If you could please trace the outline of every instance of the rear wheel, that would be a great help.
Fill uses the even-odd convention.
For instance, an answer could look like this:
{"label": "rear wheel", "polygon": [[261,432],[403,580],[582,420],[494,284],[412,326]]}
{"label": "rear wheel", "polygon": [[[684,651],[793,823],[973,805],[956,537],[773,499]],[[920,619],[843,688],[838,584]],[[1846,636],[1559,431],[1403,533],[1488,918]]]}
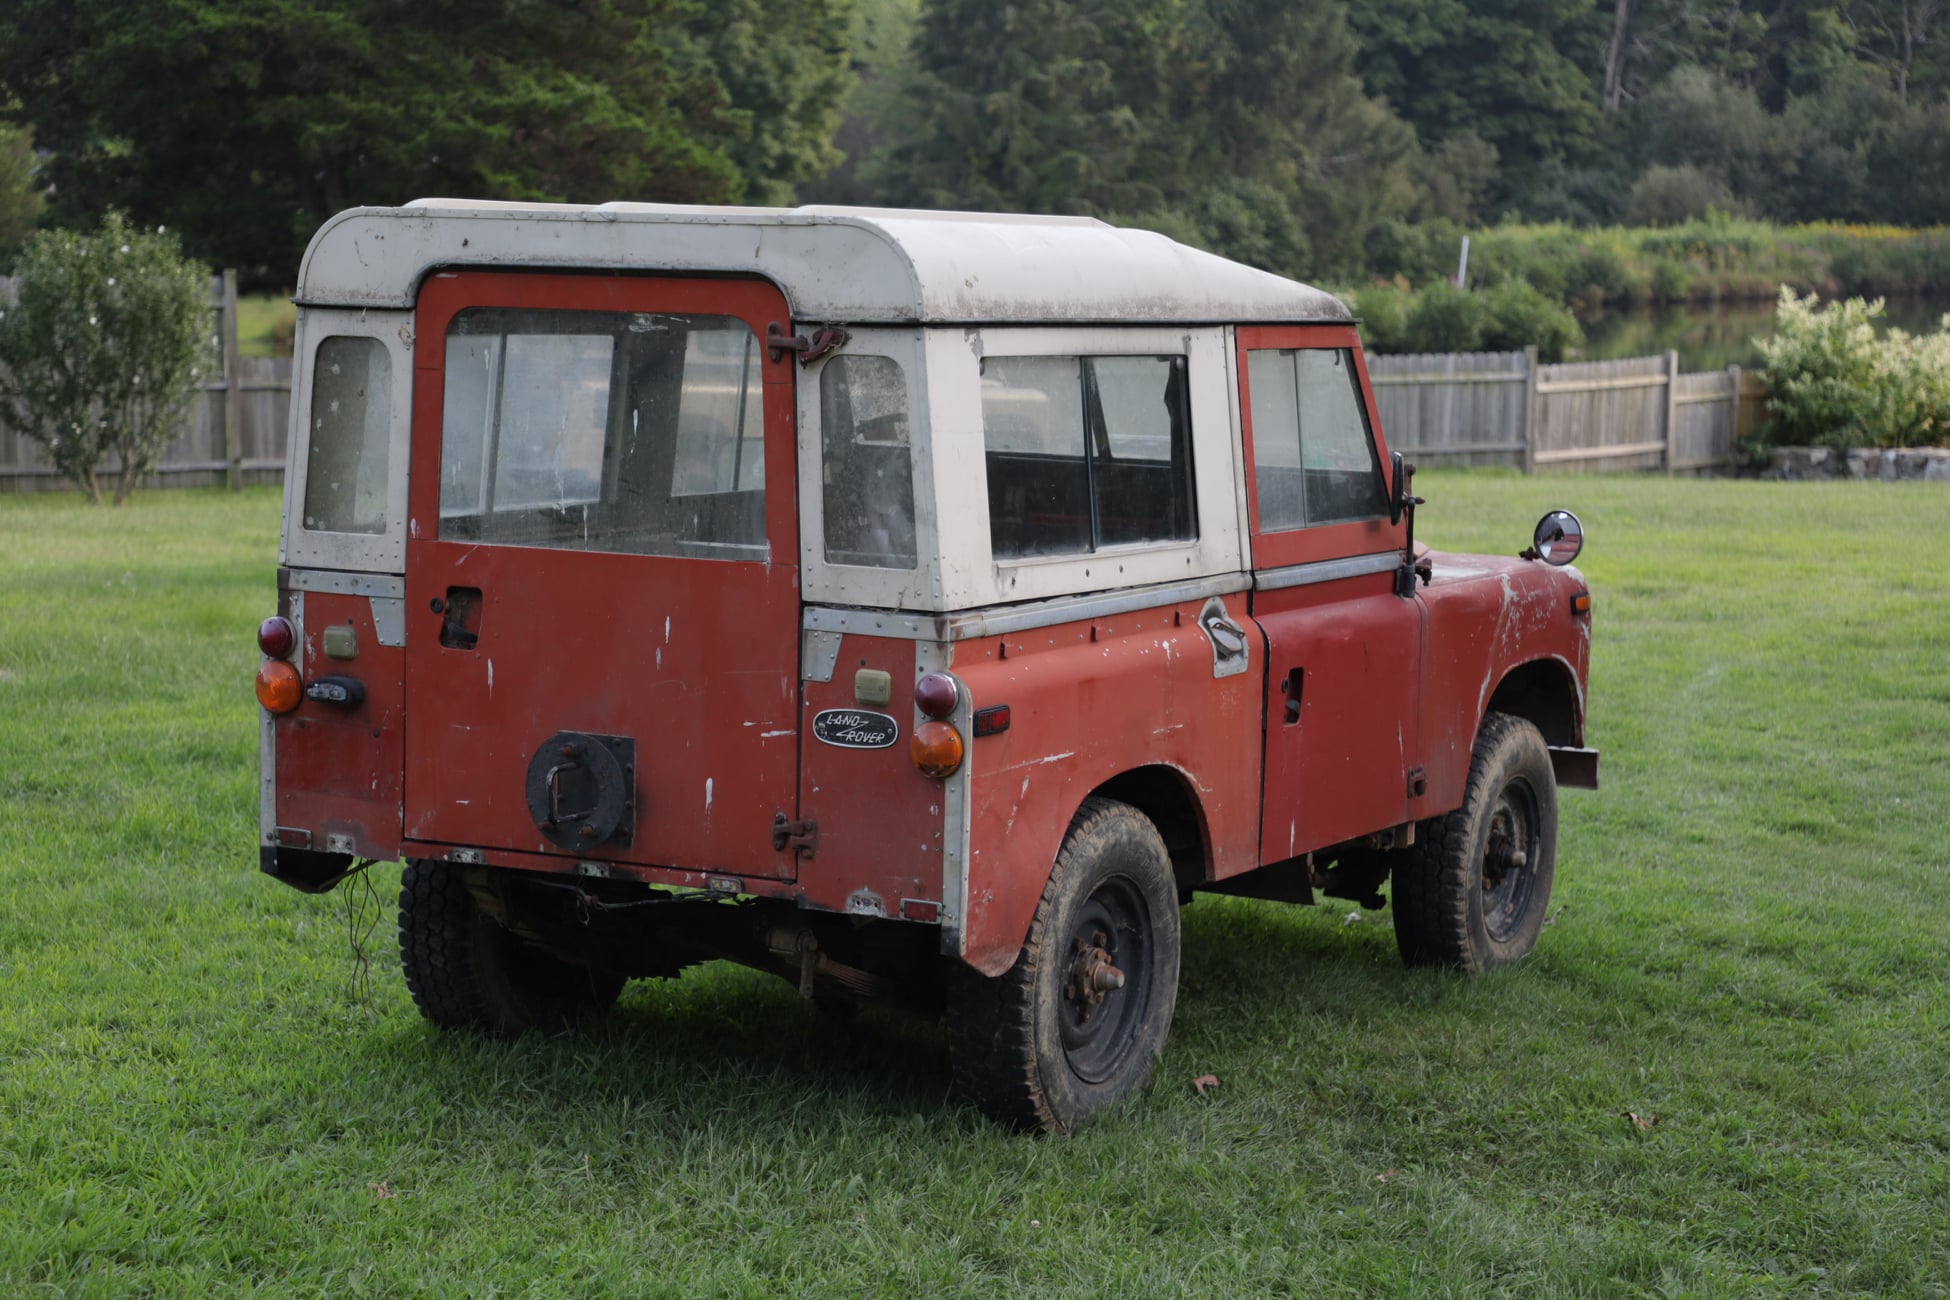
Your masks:
{"label": "rear wheel", "polygon": [[1085,802],[1066,835],[1022,951],[1011,970],[994,979],[960,968],[951,982],[948,1011],[951,1060],[958,1089],[966,1101],[1003,1124],[1047,1132],[1070,1131],[1143,1087],[1164,1046],[1175,1006],[1180,944],[1177,892],[1166,848],[1153,824],[1129,804],[1094,798]]}
{"label": "rear wheel", "polygon": [[1476,740],[1463,806],[1422,824],[1416,843],[1402,855],[1393,872],[1392,908],[1399,949],[1409,965],[1447,965],[1475,973],[1519,961],[1534,949],[1544,921],[1554,877],[1557,819],[1556,786],[1548,749],[1534,724],[1508,714],[1487,714]]}
{"label": "rear wheel", "polygon": [[496,921],[471,893],[459,867],[437,861],[410,862],[402,877],[399,930],[402,963],[409,991],[423,1016],[444,1027],[479,1027],[506,1033],[566,1027],[613,1004],[625,982],[624,976],[565,961],[532,945]]}

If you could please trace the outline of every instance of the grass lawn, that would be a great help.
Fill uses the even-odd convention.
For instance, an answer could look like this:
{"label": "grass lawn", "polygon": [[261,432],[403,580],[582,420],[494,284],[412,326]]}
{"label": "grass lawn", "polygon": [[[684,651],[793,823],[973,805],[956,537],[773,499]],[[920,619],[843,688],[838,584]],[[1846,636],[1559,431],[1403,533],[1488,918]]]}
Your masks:
{"label": "grass lawn", "polygon": [[1605,750],[1603,791],[1566,793],[1555,920],[1529,964],[1481,981],[1401,968],[1386,915],[1203,898],[1186,911],[1183,991],[1169,1052],[1140,1101],[1072,1139],[1030,1140],[995,1129],[952,1101],[940,1029],[884,1012],[828,1022],[782,982],[727,966],[632,988],[595,1032],[508,1042],[434,1032],[414,1014],[396,967],[390,866],[366,889],[305,898],[255,872],[255,623],[274,608],[276,495],[146,492],[120,512],[53,496],[0,500],[0,1295],[1129,1295],[1950,1295],[1950,491],[1926,484],[1783,484],[1425,473],[1420,533],[1437,546],[1515,551],[1549,504],[1580,510],[1596,604],[1591,738]]}

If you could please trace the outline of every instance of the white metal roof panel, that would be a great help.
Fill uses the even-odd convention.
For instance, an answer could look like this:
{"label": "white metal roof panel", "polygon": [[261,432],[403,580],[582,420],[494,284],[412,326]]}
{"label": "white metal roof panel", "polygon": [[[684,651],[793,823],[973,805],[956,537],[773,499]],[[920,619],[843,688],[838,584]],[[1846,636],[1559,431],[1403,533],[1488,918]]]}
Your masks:
{"label": "white metal roof panel", "polygon": [[303,305],[410,308],[426,273],[448,267],[515,267],[758,273],[781,286],[798,319],[859,323],[1114,323],[1348,321],[1347,307],[1324,291],[1182,245],[1154,232],[1113,227],[1089,218],[818,207],[783,209],[614,203],[592,206],[428,199],[399,208],[356,208],[332,218],[316,233],[301,265],[296,297]]}

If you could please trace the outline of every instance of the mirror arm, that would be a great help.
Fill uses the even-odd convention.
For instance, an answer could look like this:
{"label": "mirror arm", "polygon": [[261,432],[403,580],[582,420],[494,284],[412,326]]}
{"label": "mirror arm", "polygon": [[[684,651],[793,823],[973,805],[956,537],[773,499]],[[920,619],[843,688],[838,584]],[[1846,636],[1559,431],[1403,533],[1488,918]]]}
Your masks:
{"label": "mirror arm", "polygon": [[1427,584],[1432,575],[1430,568],[1417,566],[1414,550],[1415,507],[1426,503],[1424,498],[1412,494],[1412,481],[1416,467],[1405,460],[1401,452],[1391,454],[1394,472],[1390,495],[1390,523],[1400,523],[1405,514],[1407,521],[1402,564],[1396,572],[1396,595],[1406,598],[1414,594],[1417,575]]}

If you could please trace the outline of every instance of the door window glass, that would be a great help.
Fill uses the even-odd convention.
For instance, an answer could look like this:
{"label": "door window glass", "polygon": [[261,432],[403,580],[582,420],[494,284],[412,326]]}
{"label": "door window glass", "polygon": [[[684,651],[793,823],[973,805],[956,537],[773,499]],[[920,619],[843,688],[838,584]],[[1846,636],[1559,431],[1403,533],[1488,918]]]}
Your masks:
{"label": "door window glass", "polygon": [[982,396],[992,549],[996,558],[1082,553],[1113,545],[1188,540],[1196,536],[1184,357],[1063,357],[991,357],[982,364]]}
{"label": "door window glass", "polygon": [[1351,355],[1346,349],[1273,350],[1251,350],[1247,354],[1259,527],[1266,532],[1377,518],[1386,512],[1385,494]]}
{"label": "door window glass", "polygon": [[308,432],[303,525],[309,531],[379,535],[386,529],[391,423],[391,358],[382,341],[371,337],[331,336],[320,342],[312,368],[311,418]]}
{"label": "door window glass", "polygon": [[902,366],[890,357],[848,354],[829,361],[821,372],[822,488],[825,554],[829,563],[912,569],[916,563],[914,508],[907,387]]}
{"label": "door window glass", "polygon": [[764,556],[763,386],[755,337],[743,320],[729,317],[482,308],[458,313],[447,338],[442,434],[440,536],[444,539],[635,553],[746,559]]}

